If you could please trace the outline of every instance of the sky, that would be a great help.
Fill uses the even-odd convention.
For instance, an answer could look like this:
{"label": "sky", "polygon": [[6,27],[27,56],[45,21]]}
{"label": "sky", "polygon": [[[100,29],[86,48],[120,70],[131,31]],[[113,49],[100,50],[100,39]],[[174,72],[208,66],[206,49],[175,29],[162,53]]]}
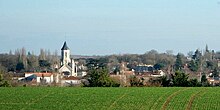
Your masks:
{"label": "sky", "polygon": [[204,49],[206,44],[212,49],[219,51],[220,47],[220,0],[0,0],[0,53],[5,53],[20,48],[25,47],[27,51],[38,53],[41,48],[50,50],[51,51],[60,50],[65,40],[73,55],[99,55],[122,54],[130,53],[133,54],[141,54],[154,49],[162,53],[167,51],[165,50],[173,50],[174,53],[185,53],[199,49]]}

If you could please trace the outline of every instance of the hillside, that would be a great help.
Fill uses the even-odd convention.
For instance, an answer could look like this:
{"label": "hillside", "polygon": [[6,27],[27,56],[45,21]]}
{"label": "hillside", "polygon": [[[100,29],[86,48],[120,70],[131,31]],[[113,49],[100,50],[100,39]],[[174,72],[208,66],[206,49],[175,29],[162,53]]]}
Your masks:
{"label": "hillside", "polygon": [[83,110],[88,109],[93,110],[97,109],[102,110],[110,110],[117,109],[128,110],[128,109],[132,110],[136,109],[141,110],[150,110],[148,109],[157,110],[173,109],[184,110],[197,109],[201,110],[206,109],[215,110],[220,109],[220,88],[1,88],[0,97],[0,109],[40,109],[44,110],[53,109],[62,109]]}

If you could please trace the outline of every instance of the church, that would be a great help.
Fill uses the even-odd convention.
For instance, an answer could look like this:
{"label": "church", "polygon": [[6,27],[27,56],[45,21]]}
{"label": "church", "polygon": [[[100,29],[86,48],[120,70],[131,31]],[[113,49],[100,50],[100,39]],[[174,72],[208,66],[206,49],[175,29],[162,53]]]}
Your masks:
{"label": "church", "polygon": [[81,84],[80,73],[80,71],[78,75],[77,67],[76,63],[72,57],[71,59],[71,53],[69,47],[68,47],[66,42],[65,41],[61,49],[61,53],[60,64],[56,64],[55,63],[54,68],[59,71],[57,71],[54,73],[50,73],[46,72],[46,73],[31,72],[27,72],[25,73],[25,77],[23,77],[17,80],[28,82],[34,83],[33,84],[33,85],[37,84],[41,84],[42,82],[46,84],[50,84],[54,82],[59,85],[62,86],[66,86],[79,85]]}
{"label": "church", "polygon": [[68,76],[66,77],[72,76],[77,77],[77,68],[75,62],[73,58],[71,58],[71,55],[69,47],[68,47],[66,42],[64,42],[63,47],[61,49],[61,57],[59,72],[61,75],[62,76]]}

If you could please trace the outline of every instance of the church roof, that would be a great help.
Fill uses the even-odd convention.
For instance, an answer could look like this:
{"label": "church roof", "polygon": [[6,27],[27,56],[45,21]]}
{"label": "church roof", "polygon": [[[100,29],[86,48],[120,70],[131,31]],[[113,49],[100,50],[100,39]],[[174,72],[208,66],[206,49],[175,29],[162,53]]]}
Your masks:
{"label": "church roof", "polygon": [[65,40],[63,47],[62,46],[61,50],[69,50],[68,46],[67,45],[66,41]]}

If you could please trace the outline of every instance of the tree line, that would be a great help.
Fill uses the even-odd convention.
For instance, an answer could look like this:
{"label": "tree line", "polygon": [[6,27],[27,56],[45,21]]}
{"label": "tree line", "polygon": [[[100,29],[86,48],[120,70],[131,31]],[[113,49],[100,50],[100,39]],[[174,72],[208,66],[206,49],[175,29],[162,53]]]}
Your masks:
{"label": "tree line", "polygon": [[55,71],[55,69],[53,66],[57,64],[58,66],[59,64],[59,57],[57,52],[56,50],[53,54],[48,50],[41,49],[39,55],[35,55],[34,52],[27,52],[25,48],[21,48],[23,49],[17,49],[13,54],[11,51],[7,54],[0,54],[0,65],[5,68],[7,72],[17,72],[15,73],[24,72],[33,72],[50,71]]}

